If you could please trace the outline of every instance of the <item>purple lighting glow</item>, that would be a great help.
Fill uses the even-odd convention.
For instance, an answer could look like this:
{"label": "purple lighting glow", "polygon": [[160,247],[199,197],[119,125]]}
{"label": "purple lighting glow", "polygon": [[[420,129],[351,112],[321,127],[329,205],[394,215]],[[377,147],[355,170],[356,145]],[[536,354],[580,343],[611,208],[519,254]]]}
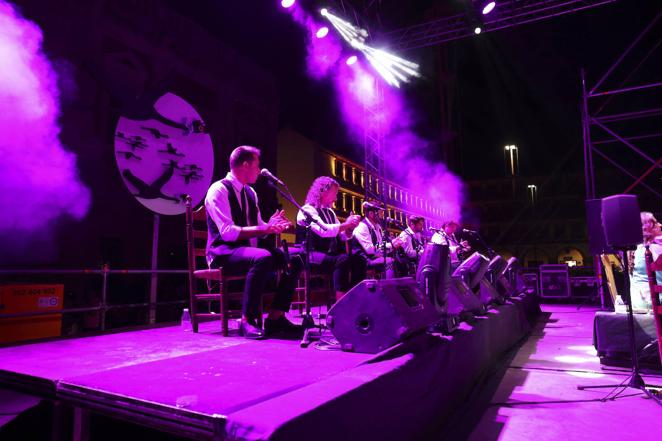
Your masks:
{"label": "purple lighting glow", "polygon": [[37,25],[21,18],[10,4],[0,0],[0,115],[0,213],[0,235],[19,240],[16,235],[43,234],[55,225],[57,219],[66,214],[78,219],[86,216],[90,203],[90,191],[80,182],[76,165],[76,156],[60,144],[58,123],[59,107],[56,75],[42,51],[42,33]]}
{"label": "purple lighting glow", "polygon": [[490,1],[492,2],[489,2],[483,7],[482,14],[485,15],[489,14],[495,7],[496,6],[496,2],[494,1]]}
{"label": "purple lighting glow", "polygon": [[325,37],[327,36],[329,31],[328,27],[324,26],[323,25],[316,33],[316,37],[320,39]]}
{"label": "purple lighting glow", "polygon": [[295,0],[282,0],[281,2],[281,6],[284,8],[289,8],[293,6],[295,2]]}
{"label": "purple lighting glow", "polygon": [[402,183],[413,191],[427,198],[444,219],[459,219],[464,195],[464,187],[462,181],[446,168],[445,164],[424,159],[430,150],[439,147],[418,136],[415,130],[416,125],[415,112],[410,109],[403,92],[389,86],[381,76],[363,63],[357,63],[357,56],[348,54],[345,63],[338,62],[343,53],[342,44],[335,34],[330,32],[325,39],[314,38],[321,25],[299,7],[292,15],[295,21],[308,31],[307,67],[309,75],[316,79],[329,78],[332,82],[338,103],[340,115],[347,130],[358,146],[363,144],[366,130],[376,130],[383,134],[385,141],[384,148],[387,153],[385,166],[391,179]]}

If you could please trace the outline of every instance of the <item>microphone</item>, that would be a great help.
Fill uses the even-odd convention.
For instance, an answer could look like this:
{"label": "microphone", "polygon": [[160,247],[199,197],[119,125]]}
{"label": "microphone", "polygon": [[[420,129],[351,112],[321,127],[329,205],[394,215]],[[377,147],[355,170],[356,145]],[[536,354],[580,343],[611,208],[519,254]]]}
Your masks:
{"label": "microphone", "polygon": [[479,233],[476,231],[462,228],[461,231],[465,233],[470,234],[476,235]]}
{"label": "microphone", "polygon": [[260,174],[272,182],[280,185],[285,186],[284,182],[282,181],[271,173],[267,168],[263,168],[260,172]]}

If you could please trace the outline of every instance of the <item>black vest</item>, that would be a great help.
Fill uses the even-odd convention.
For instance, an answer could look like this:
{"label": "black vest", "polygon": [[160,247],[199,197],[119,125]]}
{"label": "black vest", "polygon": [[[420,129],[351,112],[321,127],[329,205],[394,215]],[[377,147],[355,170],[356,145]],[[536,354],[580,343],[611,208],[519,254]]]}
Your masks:
{"label": "black vest", "polygon": [[[219,232],[218,227],[207,212],[207,223],[210,236],[210,243],[207,244],[207,255],[219,256],[229,254],[236,248],[250,246],[250,241],[247,239],[229,242],[223,240]],[[229,180],[224,179],[220,182],[226,187],[231,212],[231,216],[234,224],[241,227],[247,226],[241,207],[233,186]],[[256,200],[252,191],[246,189],[246,194],[248,202],[248,209],[247,213],[252,225],[257,225],[257,205]]]}
{"label": "black vest", "polygon": [[[352,249],[355,254],[361,255],[368,258],[372,258],[374,255],[368,255],[363,247],[356,238],[352,238]],[[376,250],[379,246],[376,233],[373,227],[367,222],[365,218],[361,222],[365,223],[370,233],[372,243]]]}
{"label": "black vest", "polygon": [[[310,248],[311,250],[333,255],[342,253],[342,250],[340,238],[337,236],[330,238],[323,238],[311,231],[310,236]],[[306,227],[302,226],[297,223],[296,228],[296,244],[304,244],[306,237]],[[335,219],[329,214],[323,215],[321,207],[317,209],[319,217],[326,223],[334,223]]]}

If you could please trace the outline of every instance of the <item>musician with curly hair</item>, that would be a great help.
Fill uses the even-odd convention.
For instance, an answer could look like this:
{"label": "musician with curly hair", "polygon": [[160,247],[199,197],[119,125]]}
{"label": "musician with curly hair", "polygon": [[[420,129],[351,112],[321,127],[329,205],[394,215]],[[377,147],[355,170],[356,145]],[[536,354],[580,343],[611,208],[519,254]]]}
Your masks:
{"label": "musician with curly hair", "polygon": [[[310,262],[312,266],[333,275],[333,283],[336,296],[336,300],[340,299],[350,287],[350,271],[352,262],[350,256],[344,253],[345,248],[344,244],[352,235],[352,231],[360,221],[360,216],[351,215],[343,222],[339,221],[332,207],[338,193],[339,185],[332,177],[322,176],[315,179],[308,191],[305,204],[297,215],[296,240],[297,244],[303,244],[306,238],[306,214],[315,219],[318,223],[312,222],[310,229]],[[324,229],[319,224],[323,225]]]}

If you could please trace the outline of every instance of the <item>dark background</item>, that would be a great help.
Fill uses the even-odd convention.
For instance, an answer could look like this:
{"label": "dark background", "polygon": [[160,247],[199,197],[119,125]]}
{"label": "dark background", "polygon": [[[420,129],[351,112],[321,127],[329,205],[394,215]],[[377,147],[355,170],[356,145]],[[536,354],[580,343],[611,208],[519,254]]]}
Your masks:
{"label": "dark background", "polygon": [[[277,130],[290,126],[326,148],[361,161],[362,146],[354,144],[343,127],[330,83],[311,80],[305,74],[305,33],[274,0],[130,1],[23,0],[16,2],[25,17],[37,23],[44,31],[44,49],[58,70],[62,92],[62,142],[77,154],[81,178],[93,193],[90,214],[80,222],[64,218],[50,230],[22,236],[3,237],[2,267],[97,267],[106,262],[113,268],[147,268],[150,262],[153,216],[126,191],[114,162],[113,135],[117,119],[136,97],[169,89],[191,102],[207,121],[216,150],[215,179],[225,174],[228,152],[237,145],[248,142],[264,148],[264,166],[274,167]],[[424,78],[403,89],[419,118],[418,132],[433,142],[428,156],[434,159],[451,158],[448,165],[466,181],[504,177],[503,145],[515,144],[519,147],[521,176],[582,172],[581,90],[580,69],[585,68],[589,84],[595,83],[661,9],[659,0],[625,1],[402,54],[420,63]],[[377,35],[459,10],[455,1],[363,1],[331,3]],[[604,87],[618,87],[643,56],[653,49],[646,62],[627,80],[630,85],[658,80],[662,70],[659,29],[654,30]],[[160,217],[159,268],[185,268],[184,216]],[[644,92],[626,100],[614,99],[604,111],[614,113],[659,104],[659,95]],[[638,175],[647,168],[647,163],[617,144],[610,144],[607,151]],[[117,301],[140,299],[145,293],[146,280],[117,287]],[[615,174],[616,178],[598,182],[598,196],[622,191],[632,179]],[[650,133],[660,128],[659,118],[620,128],[625,134]],[[660,203],[640,187],[634,192],[642,197],[643,208],[656,211]],[[276,207],[273,194],[258,187],[266,216]],[[652,156],[660,155],[659,142],[636,143]],[[171,298],[185,298],[185,289],[176,283]],[[301,5],[312,10],[325,4],[300,0]],[[610,171],[610,166],[598,158],[596,168]],[[659,174],[646,181],[659,187]]]}

